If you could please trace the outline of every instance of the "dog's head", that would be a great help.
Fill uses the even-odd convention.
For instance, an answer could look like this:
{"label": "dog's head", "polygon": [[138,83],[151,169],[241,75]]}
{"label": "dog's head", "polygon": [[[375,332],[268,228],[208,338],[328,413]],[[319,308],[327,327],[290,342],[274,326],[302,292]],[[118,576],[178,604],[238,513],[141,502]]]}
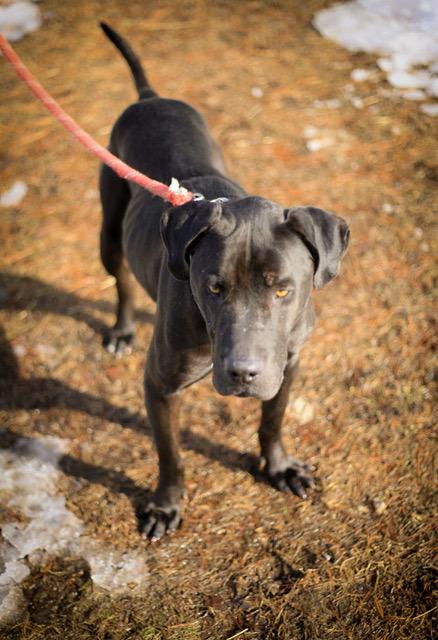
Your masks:
{"label": "dog's head", "polygon": [[313,207],[298,207],[285,210],[273,202],[258,197],[249,197],[225,202],[196,201],[165,211],[162,220],[162,236],[168,252],[168,267],[174,277],[181,280],[188,279],[194,299],[204,319],[211,340],[213,357],[213,383],[219,393],[226,395],[252,396],[265,400],[272,398],[280,387],[288,355],[294,350],[294,336],[309,302],[312,287],[320,288],[337,275],[341,259],[347,248],[349,233],[347,224],[335,215]]}

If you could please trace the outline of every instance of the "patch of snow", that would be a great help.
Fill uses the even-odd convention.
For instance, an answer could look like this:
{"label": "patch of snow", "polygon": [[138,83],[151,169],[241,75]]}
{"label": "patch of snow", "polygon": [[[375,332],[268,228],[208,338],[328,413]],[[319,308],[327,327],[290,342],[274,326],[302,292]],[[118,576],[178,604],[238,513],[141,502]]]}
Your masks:
{"label": "patch of snow", "polygon": [[393,65],[391,59],[387,58],[380,58],[377,60],[377,64],[381,70],[387,73],[391,72],[393,69]]}
{"label": "patch of snow", "polygon": [[11,581],[5,586],[0,586],[0,625],[10,624],[16,621],[20,617],[20,613],[24,607],[25,603],[22,589]]}
{"label": "patch of snow", "polygon": [[410,100],[417,101],[425,99],[426,95],[422,90],[416,89],[418,90],[404,91],[401,95],[406,99]]}
{"label": "patch of snow", "polygon": [[377,498],[372,498],[371,501],[371,507],[372,505],[374,511],[377,515],[381,515],[385,512],[387,508],[387,504],[386,503],[383,499]]}
{"label": "patch of snow", "polygon": [[356,109],[363,109],[364,103],[363,105],[363,101],[360,97],[354,96],[351,98],[351,102]]}
{"label": "patch of snow", "polygon": [[25,34],[37,30],[41,25],[41,14],[39,8],[33,3],[23,0],[4,6],[0,6],[0,31],[10,42],[15,42],[21,39]]}
{"label": "patch of snow", "polygon": [[437,117],[438,115],[438,103],[431,103],[429,104],[424,104],[420,107],[423,112],[428,115],[432,117]]}
{"label": "patch of snow", "polygon": [[293,414],[294,412],[295,417],[300,425],[303,425],[313,420],[315,413],[315,409],[314,405],[310,403],[303,398],[297,396],[290,404]]}
{"label": "patch of snow", "polygon": [[36,439],[22,438],[18,439],[12,449],[0,450],[0,489],[4,494],[5,503],[23,516],[23,520],[2,523],[1,530],[3,540],[0,544],[0,623],[5,623],[18,617],[24,601],[19,583],[29,575],[31,565],[41,563],[47,556],[69,552],[84,557],[90,564],[92,581],[111,591],[118,592],[144,585],[149,579],[149,573],[142,553],[126,552],[122,553],[107,547],[103,548],[95,541],[83,535],[83,523],[66,508],[65,497],[57,495],[57,482],[60,476],[58,464],[67,449],[68,441],[48,436]]}
{"label": "patch of snow", "polygon": [[316,108],[318,108],[337,109],[341,107],[341,102],[340,100],[336,98],[331,98],[333,99],[321,100],[315,100],[312,105]]}
{"label": "patch of snow", "polygon": [[18,583],[25,579],[30,573],[30,569],[23,561],[17,560],[12,560],[5,563],[4,572],[0,578],[0,584],[5,584],[5,576],[7,580],[11,580]]}
{"label": "patch of snow", "polygon": [[315,137],[318,133],[319,129],[312,125],[308,125],[310,126],[306,126],[303,132],[305,138],[311,138]]}
{"label": "patch of snow", "polygon": [[260,86],[253,86],[251,89],[251,95],[254,97],[259,98],[263,97],[264,93]]}
{"label": "patch of snow", "polygon": [[[395,88],[422,89],[429,95],[438,97],[438,78],[435,77],[438,72],[438,2],[431,0],[353,0],[317,12],[314,17],[313,24],[323,35],[336,41],[352,51],[365,51],[379,54],[378,65],[387,75],[388,80]],[[419,71],[414,68],[420,65],[426,68]],[[423,111],[430,115],[429,110]]]}
{"label": "patch of snow", "polygon": [[334,141],[331,137],[324,137],[322,138],[314,138],[307,141],[306,144],[307,149],[311,152],[315,152],[332,145]]}
{"label": "patch of snow", "polygon": [[388,80],[393,87],[404,89],[418,89],[426,86],[429,80],[429,74],[424,71],[411,72],[403,71],[396,71],[388,74]]}
{"label": "patch of snow", "polygon": [[27,351],[26,347],[24,345],[20,344],[14,344],[12,347],[13,353],[18,357],[22,357],[26,355]]}
{"label": "patch of snow", "polygon": [[438,97],[438,77],[432,77],[429,81],[426,88],[429,95],[433,96],[434,97]]}
{"label": "patch of snow", "polygon": [[359,68],[358,69],[354,69],[351,73],[351,78],[356,82],[362,82],[368,79],[369,79],[372,74],[372,72],[368,70]]}
{"label": "patch of snow", "polygon": [[94,548],[94,545],[90,542],[83,551],[83,555],[90,567],[93,582],[103,588],[113,592],[117,592],[126,591],[126,587],[132,588],[145,583],[149,578],[149,571],[145,562],[145,558],[143,553],[124,553],[114,550],[105,550]]}
{"label": "patch of snow", "polygon": [[38,353],[41,358],[49,367],[53,367],[59,360],[59,356],[58,352],[53,345],[41,343],[34,345],[34,350]]}
{"label": "patch of snow", "polygon": [[17,206],[22,200],[25,196],[28,189],[26,184],[20,180],[16,180],[13,184],[7,191],[3,192],[0,196],[0,205],[4,207],[8,207]]}
{"label": "patch of snow", "polygon": [[82,531],[82,525],[78,519],[66,509],[64,497],[54,495],[56,491],[56,480],[59,473],[55,467],[66,448],[66,442],[58,438],[48,437],[35,440],[24,438],[18,439],[13,449],[0,451],[0,491],[5,491],[9,497],[6,503],[26,517],[27,522],[11,522],[2,524],[2,536],[7,545],[3,545],[0,551],[5,565],[0,576],[0,583],[3,587],[0,597],[0,623],[14,615],[12,602],[21,602],[21,597],[8,597],[10,592],[18,594],[17,585],[31,572],[24,558],[39,549],[53,553],[64,550],[72,538],[78,537]]}

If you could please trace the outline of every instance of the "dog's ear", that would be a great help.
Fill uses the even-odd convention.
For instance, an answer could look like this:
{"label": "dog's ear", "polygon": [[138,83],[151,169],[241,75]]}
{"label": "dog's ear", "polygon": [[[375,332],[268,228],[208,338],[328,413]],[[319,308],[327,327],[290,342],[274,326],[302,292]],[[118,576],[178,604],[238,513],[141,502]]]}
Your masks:
{"label": "dog's ear", "polygon": [[163,214],[161,220],[161,234],[168,253],[168,268],[176,279],[183,280],[187,279],[189,275],[190,252],[196,240],[219,220],[221,212],[221,204],[202,200],[187,203],[181,206],[167,209]]}
{"label": "dog's ear", "polygon": [[341,259],[347,250],[350,232],[347,223],[340,217],[321,209],[309,206],[292,208],[285,211],[286,227],[299,235],[311,253],[315,263],[314,284],[315,288],[321,288],[338,274]]}

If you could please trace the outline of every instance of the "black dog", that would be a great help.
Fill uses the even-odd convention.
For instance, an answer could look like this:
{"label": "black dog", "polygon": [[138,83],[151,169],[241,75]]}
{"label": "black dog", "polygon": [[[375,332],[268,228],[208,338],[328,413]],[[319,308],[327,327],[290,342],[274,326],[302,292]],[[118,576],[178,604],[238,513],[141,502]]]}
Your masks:
{"label": "black dog", "polygon": [[115,124],[110,141],[111,151],[137,170],[168,185],[173,177],[189,190],[205,197],[173,208],[137,186],[120,179],[112,170],[103,165],[100,183],[103,214],[101,253],[104,266],[116,279],[119,302],[116,324],[103,341],[109,351],[121,353],[132,343],[134,332],[130,270],[157,304],[157,321],[146,364],[145,379],[146,406],[159,454],[159,483],[152,502],[145,508],[143,532],[150,539],[159,539],[165,532],[176,529],[180,521],[180,501],[183,490],[183,466],[178,451],[177,420],[178,392],[212,372],[214,386],[220,394],[257,397],[263,401],[259,438],[267,475],[275,487],[305,498],[307,489],[313,486],[309,467],[288,455],[281,442],[281,426],[290,388],[297,368],[300,349],[314,326],[314,313],[311,298],[312,287],[321,288],[338,273],[340,261],[347,248],[349,233],[347,224],[337,216],[315,207],[296,207],[284,210],[280,205],[259,197],[250,197],[228,177],[220,150],[211,138],[204,120],[191,106],[179,101],[161,98],[151,89],[138,59],[126,41],[104,23],[101,28],[129,62],[140,100],[126,109]]}

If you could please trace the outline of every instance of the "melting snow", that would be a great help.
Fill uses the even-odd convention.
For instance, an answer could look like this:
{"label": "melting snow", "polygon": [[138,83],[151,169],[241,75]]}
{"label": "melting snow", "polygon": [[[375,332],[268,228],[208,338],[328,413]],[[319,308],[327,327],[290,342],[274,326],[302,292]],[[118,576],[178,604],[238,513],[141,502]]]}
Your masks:
{"label": "melting snow", "polygon": [[257,86],[253,86],[251,89],[251,95],[254,97],[259,98],[263,97],[264,93],[262,89],[261,88]]}
{"label": "melting snow", "polygon": [[104,550],[100,549],[90,541],[83,550],[82,554],[90,566],[92,578],[94,583],[110,591],[123,591],[137,584],[145,581],[149,574],[145,564],[144,553],[120,552],[113,550]]}
{"label": "melting snow", "polygon": [[68,552],[84,557],[90,566],[92,580],[98,585],[113,592],[119,592],[145,584],[149,576],[143,553],[122,552],[102,547],[98,542],[82,535],[83,523],[65,507],[65,498],[56,494],[56,487],[60,472],[57,465],[67,447],[67,441],[52,437],[44,437],[37,439],[20,438],[12,449],[0,450],[0,488],[6,504],[24,517],[19,520],[1,524],[3,542],[0,542],[0,623],[12,621],[20,614],[24,601],[19,583],[28,576],[32,565],[37,564],[47,556]]}
{"label": "melting snow", "polygon": [[425,104],[421,105],[421,110],[428,115],[432,117],[438,117],[438,104],[436,103],[431,103],[429,104]]}
{"label": "melting snow", "polygon": [[[354,0],[317,12],[312,23],[323,35],[336,41],[352,51],[365,51],[382,55],[377,64],[387,75],[388,81],[398,89],[423,89],[429,96],[438,97],[438,8],[436,0]],[[434,116],[433,110],[423,109],[427,113]],[[418,70],[418,65],[424,68]]]}
{"label": "melting snow", "polygon": [[311,152],[315,152],[332,145],[335,141],[329,137],[323,137],[321,138],[309,139],[306,143],[307,150]]}
{"label": "melting snow", "polygon": [[31,32],[37,29],[41,26],[41,16],[39,8],[32,3],[23,0],[6,6],[0,6],[0,32],[4,34],[9,41],[14,42],[20,40],[26,33]]}
{"label": "melting snow", "polygon": [[405,99],[417,101],[426,99],[426,94],[421,90],[413,90],[409,91],[406,91],[402,94]]}
{"label": "melting snow", "polygon": [[304,399],[304,398],[298,397],[290,402],[290,406],[299,424],[302,425],[312,421],[315,416],[315,409],[314,405]]}
{"label": "melting snow", "polygon": [[0,205],[4,207],[17,206],[25,196],[27,192],[27,185],[22,181],[18,180],[6,191],[0,195]]}
{"label": "melting snow", "polygon": [[356,82],[362,82],[367,80],[371,77],[372,73],[371,71],[365,69],[357,68],[359,69],[354,69],[351,73],[351,78]]}

